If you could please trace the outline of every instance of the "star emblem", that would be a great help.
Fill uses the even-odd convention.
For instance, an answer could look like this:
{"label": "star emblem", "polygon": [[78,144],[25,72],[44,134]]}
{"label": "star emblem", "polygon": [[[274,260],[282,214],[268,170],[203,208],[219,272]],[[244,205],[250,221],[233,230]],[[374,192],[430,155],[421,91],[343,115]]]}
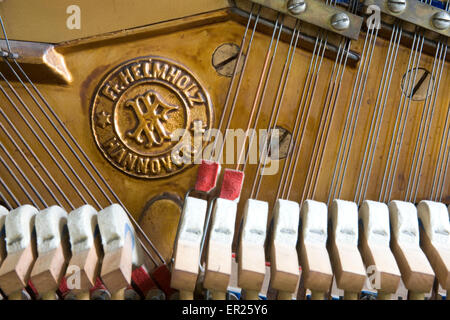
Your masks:
{"label": "star emblem", "polygon": [[96,114],[96,125],[102,128],[103,129],[107,128],[105,127],[112,124],[111,121],[111,115],[107,112],[103,111]]}

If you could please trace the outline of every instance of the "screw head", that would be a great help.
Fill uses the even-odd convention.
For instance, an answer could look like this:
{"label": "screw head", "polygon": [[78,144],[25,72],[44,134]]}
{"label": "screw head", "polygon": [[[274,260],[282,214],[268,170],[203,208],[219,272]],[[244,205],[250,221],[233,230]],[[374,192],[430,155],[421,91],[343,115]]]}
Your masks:
{"label": "screw head", "polygon": [[444,11],[440,11],[440,12],[435,13],[432,18],[432,23],[434,26],[436,28],[440,30],[444,30],[450,27],[450,15],[449,13]]}
{"label": "screw head", "polygon": [[387,3],[387,5],[390,11],[391,11],[394,13],[400,13],[406,9],[406,0],[388,0]]}
{"label": "screw head", "polygon": [[306,8],[306,4],[304,0],[289,0],[287,4],[287,8],[290,13],[295,15],[304,12]]}
{"label": "screw head", "polygon": [[350,20],[347,14],[343,13],[338,13],[332,16],[331,20],[331,24],[333,28],[334,28],[337,30],[343,30],[347,29],[350,25]]}

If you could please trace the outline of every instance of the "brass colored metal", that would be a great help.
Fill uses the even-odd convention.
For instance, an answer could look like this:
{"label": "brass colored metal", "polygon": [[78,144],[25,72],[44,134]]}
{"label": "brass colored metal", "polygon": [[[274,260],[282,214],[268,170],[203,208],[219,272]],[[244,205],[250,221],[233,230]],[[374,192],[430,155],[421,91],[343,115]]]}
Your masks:
{"label": "brass colored metal", "polygon": [[[304,11],[298,14],[293,14],[288,8],[285,0],[250,0],[253,2],[291,16],[321,28],[344,36],[355,40],[358,39],[362,24],[364,18],[350,13],[340,8],[327,5],[322,1],[318,0],[305,0],[306,8]],[[342,29],[336,29],[331,25],[332,17],[341,13],[345,13],[349,19],[349,24],[348,28]]]}
{"label": "brass colored metal", "polygon": [[433,23],[433,16],[437,13],[446,11],[424,3],[418,1],[406,1],[406,7],[402,12],[396,13],[390,10],[388,6],[388,1],[384,0],[365,0],[364,3],[367,6],[371,5],[375,5],[379,7],[381,11],[386,14],[421,27],[428,30],[433,31],[437,33],[445,36],[450,37],[450,28],[444,29],[438,29]]}
{"label": "brass colored metal", "polygon": [[[71,0],[15,0],[0,2],[0,12],[3,18],[7,33],[11,39],[16,40],[53,43],[57,43],[96,36],[107,33],[154,24],[163,21],[169,21],[229,7],[229,0],[189,0],[181,3],[170,1],[128,0],[79,0],[75,1]],[[68,8],[73,5],[78,5],[80,13],[80,29],[71,29],[67,27],[67,21],[73,13]]]}
{"label": "brass colored metal", "polygon": [[[69,84],[72,80],[72,76],[66,65],[64,57],[56,51],[54,44],[22,41],[9,41],[12,53],[17,54],[18,58],[17,61],[22,64],[27,71],[33,70],[36,73],[40,75],[40,81],[60,84]],[[0,40],[0,48],[7,48],[5,40]]]}
{"label": "brass colored metal", "polygon": [[91,110],[91,126],[97,145],[107,159],[118,169],[136,177],[145,178],[159,178],[173,175],[186,168],[198,157],[203,143],[196,143],[195,137],[211,128],[212,107],[209,95],[194,75],[181,65],[168,59],[149,56],[134,59],[118,66],[107,74],[95,93]]}
{"label": "brass colored metal", "polygon": [[[94,124],[96,133],[116,125],[112,111],[113,103],[107,109],[95,109],[95,118],[91,109],[96,96],[108,102],[106,97],[97,94],[104,81],[115,78],[113,70],[122,71],[130,64],[137,63],[144,57],[153,57],[192,75],[201,85],[200,91],[209,94],[212,108],[210,127],[215,128],[223,107],[230,78],[218,73],[212,62],[213,53],[224,43],[240,44],[245,27],[236,17],[235,11],[229,9],[206,12],[209,6],[196,15],[187,15],[168,21],[166,13],[148,11],[153,23],[140,28],[140,19],[131,29],[105,34],[103,26],[95,35],[92,29],[90,38],[71,37],[64,31],[58,36],[43,29],[41,41],[60,42],[54,49],[64,60],[73,80],[69,84],[62,85],[37,81],[36,86],[127,208],[138,221],[167,261],[170,257],[181,211],[181,200],[195,182],[198,166],[193,166],[156,179],[141,179],[111,164],[99,149],[92,130]],[[385,64],[389,41],[379,37],[376,43],[350,155],[341,195],[342,199],[352,199],[369,131],[371,120],[374,116],[378,89],[381,81],[381,66]],[[375,160],[367,192],[367,199],[377,199],[389,148],[389,141],[393,134],[398,102],[402,94],[402,78],[407,68],[410,45],[400,45],[377,147],[374,156]],[[334,116],[330,125],[330,135],[325,147],[323,165],[318,173],[315,200],[326,201],[351,95],[357,76],[357,70],[348,66],[344,74]],[[304,187],[309,160],[318,131],[319,121],[335,60],[324,57],[309,114],[305,122],[305,135],[300,147],[302,157],[294,173],[294,182],[290,200],[298,201]],[[251,105],[254,100],[264,55],[270,42],[270,25],[266,24],[264,31],[257,28],[237,103],[237,111],[229,124],[231,129],[246,128]],[[445,121],[450,99],[450,91],[446,89],[450,84],[449,62],[445,62],[440,91],[436,102],[417,200],[428,198],[438,157],[439,148],[445,129]],[[296,114],[312,55],[310,50],[314,43],[305,49],[306,38],[302,37],[295,53],[277,125],[292,133]],[[392,197],[399,199],[404,196],[424,102],[412,100],[393,190]],[[32,148],[77,207],[85,204],[73,191],[48,154],[9,104],[4,95],[0,94],[0,99],[11,121],[16,125]],[[80,179],[88,184],[91,193],[104,208],[109,204],[39,110],[20,83],[12,82],[14,87],[73,166]],[[133,108],[124,109],[117,125],[119,141],[137,153],[166,152],[172,147],[166,139],[160,147],[145,148],[145,141],[140,145],[135,138],[127,136],[127,132],[134,133],[138,122]],[[276,96],[276,92],[289,44],[284,41],[280,42],[262,108],[261,117],[255,129],[266,129]],[[56,203],[1,129],[0,141],[11,154],[49,205]],[[263,178],[259,199],[274,203],[274,189],[280,178],[280,172]],[[240,221],[244,204],[250,193],[252,181],[256,174],[256,165],[248,165],[236,221]],[[171,91],[162,85],[148,84],[148,90],[155,90],[167,104],[180,106],[177,90]],[[5,24],[12,39],[21,34],[24,40],[23,20],[11,20],[14,16],[5,14]],[[27,199],[13,178],[0,166],[2,179],[21,202],[26,203]],[[148,93],[144,84],[126,89],[127,101]],[[434,53],[423,52],[419,66],[432,71]],[[177,111],[169,111],[167,115],[173,129],[184,126],[185,119],[181,113],[178,118],[172,118]],[[43,1],[3,1],[0,10],[7,4],[22,9]],[[447,175],[443,188],[442,202],[450,204],[450,175]],[[365,40],[361,37],[352,43],[352,51],[362,52]],[[182,1],[178,12],[189,12],[190,3]],[[89,195],[69,172],[82,194],[90,201]],[[39,72],[30,68],[29,75],[33,81],[39,78]],[[62,199],[53,184],[42,174],[51,190]],[[12,200],[0,184],[0,191],[11,204]],[[121,20],[108,29],[117,30],[123,26]],[[32,164],[42,173],[35,159],[27,153]],[[147,1],[156,5],[167,5],[168,1]],[[9,131],[14,132],[1,116],[0,121]],[[5,82],[1,80],[0,85],[12,96]],[[42,136],[37,126],[30,119],[32,128]],[[30,120],[21,105],[17,102],[19,110]],[[37,32],[28,34],[37,41]],[[170,193],[171,197],[161,197],[165,193]],[[224,158],[229,154],[225,149]],[[281,159],[280,166],[286,161]]]}

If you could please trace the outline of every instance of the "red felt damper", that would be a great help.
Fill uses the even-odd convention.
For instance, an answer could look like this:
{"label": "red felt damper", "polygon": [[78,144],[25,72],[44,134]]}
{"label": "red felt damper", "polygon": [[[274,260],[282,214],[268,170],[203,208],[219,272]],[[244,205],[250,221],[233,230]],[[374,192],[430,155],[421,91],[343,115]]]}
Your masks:
{"label": "red felt damper", "polygon": [[31,296],[35,298],[39,296],[39,293],[38,292],[31,281],[30,279],[28,282],[27,290],[28,289],[27,291],[29,292]]}
{"label": "red felt damper", "polygon": [[147,296],[148,292],[153,289],[158,289],[157,285],[155,283],[150,276],[147,271],[142,265],[141,267],[134,269],[131,276],[133,284],[139,291],[142,296]]}
{"label": "red felt damper", "polygon": [[219,163],[214,162],[205,160],[202,161],[198,168],[197,178],[195,186],[195,190],[208,193],[212,191],[216,187],[218,175],[219,175],[220,167]]}
{"label": "red felt damper", "polygon": [[103,290],[107,291],[107,289],[104,285],[101,279],[99,278],[101,277],[97,277],[94,285],[90,290],[90,292],[91,294],[97,290]]}
{"label": "red felt damper", "polygon": [[225,199],[234,201],[239,199],[242,188],[244,177],[244,173],[241,171],[226,169],[224,173],[221,190],[219,197]]}
{"label": "red felt damper", "polygon": [[66,278],[64,277],[62,277],[58,290],[61,296],[64,298],[70,291],[68,288]]}
{"label": "red felt damper", "polygon": [[[60,283],[58,290],[61,296],[64,297],[70,292],[70,290],[67,285],[67,281],[65,277],[63,277]],[[98,290],[107,290],[106,288],[99,277],[97,277],[94,287],[93,287],[89,290],[91,294],[95,291]]]}
{"label": "red felt damper", "polygon": [[159,266],[151,273],[152,277],[155,281],[159,287],[165,294],[167,298],[167,299],[171,298],[169,297],[177,291],[170,287],[171,274],[169,269],[167,265],[163,264]]}

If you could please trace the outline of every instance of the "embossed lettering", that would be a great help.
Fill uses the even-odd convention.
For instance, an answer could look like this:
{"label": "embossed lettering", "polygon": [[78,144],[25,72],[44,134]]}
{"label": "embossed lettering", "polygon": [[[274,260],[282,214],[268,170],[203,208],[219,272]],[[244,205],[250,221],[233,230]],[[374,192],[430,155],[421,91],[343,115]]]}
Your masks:
{"label": "embossed lettering", "polygon": [[115,151],[110,154],[111,158],[115,159],[117,163],[121,163],[127,151],[122,147],[116,151]]}
{"label": "embossed lettering", "polygon": [[134,82],[134,78],[133,78],[129,69],[127,67],[125,70],[120,72],[119,75],[120,78],[123,83],[127,86],[131,85],[129,84],[133,82]]}
{"label": "embossed lettering", "polygon": [[178,80],[177,85],[177,87],[181,89],[181,90],[185,90],[187,88],[191,81],[189,76],[185,75],[184,75]]}
{"label": "embossed lettering", "polygon": [[163,166],[167,172],[171,172],[172,170],[172,160],[170,155],[165,156],[167,157],[161,157],[160,160],[162,162]]}
{"label": "embossed lettering", "polygon": [[161,170],[161,166],[159,160],[157,159],[153,159],[151,162],[151,170],[152,174],[156,174],[155,175],[159,174]]}
{"label": "embossed lettering", "polygon": [[139,63],[137,64],[132,66],[131,69],[135,80],[139,80],[143,78],[140,68],[141,68],[141,64]]}
{"label": "embossed lettering", "polygon": [[136,172],[138,173],[147,174],[148,170],[148,164],[150,159],[149,158],[139,157],[138,162],[137,160]]}
{"label": "embossed lettering", "polygon": [[173,84],[175,84],[180,76],[182,71],[172,66],[169,72],[169,73],[166,78],[166,81],[171,82]]}
{"label": "embossed lettering", "polygon": [[137,155],[133,155],[132,153],[128,153],[121,163],[121,165],[131,171],[133,171],[134,167],[135,167],[136,161],[138,157]]}
{"label": "embossed lettering", "polygon": [[103,88],[102,90],[102,94],[111,100],[114,101],[118,98],[117,97],[111,90],[111,88],[110,84],[106,84]]}
{"label": "embossed lettering", "polygon": [[169,68],[170,67],[166,64],[163,64],[162,68],[161,65],[159,62],[155,62],[153,65],[153,77],[156,78],[160,78],[164,80],[165,80],[167,72]]}

